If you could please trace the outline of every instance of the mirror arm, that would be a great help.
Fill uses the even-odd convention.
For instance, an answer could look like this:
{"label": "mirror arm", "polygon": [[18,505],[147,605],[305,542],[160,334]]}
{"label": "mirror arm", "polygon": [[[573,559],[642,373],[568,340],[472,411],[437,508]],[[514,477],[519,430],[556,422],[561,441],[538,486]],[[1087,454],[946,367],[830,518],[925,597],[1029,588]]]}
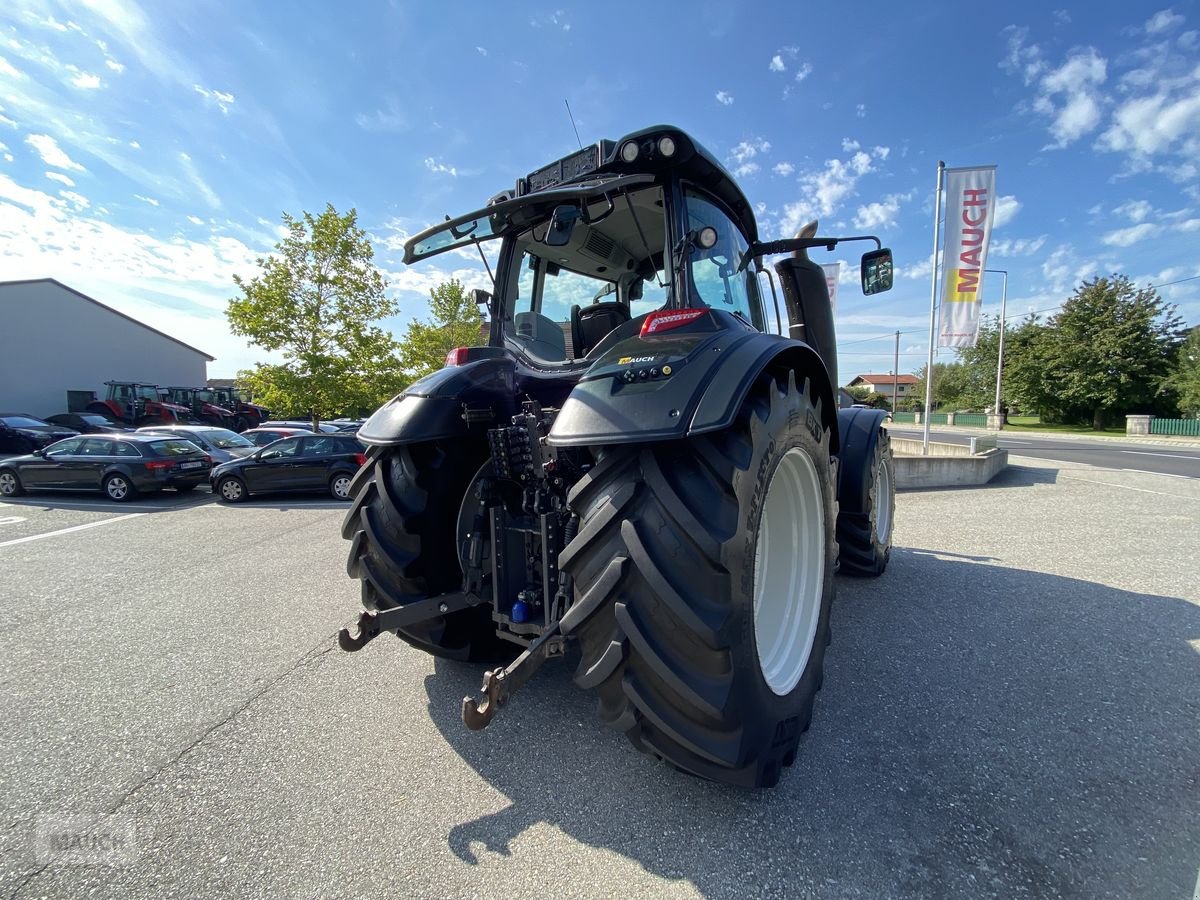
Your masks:
{"label": "mirror arm", "polygon": [[743,256],[738,268],[739,272],[745,269],[751,260],[762,256],[792,252],[805,249],[824,248],[831,251],[840,243],[868,240],[873,241],[878,249],[882,249],[881,240],[874,234],[833,238],[825,237],[797,238],[768,242],[758,242],[749,247]]}

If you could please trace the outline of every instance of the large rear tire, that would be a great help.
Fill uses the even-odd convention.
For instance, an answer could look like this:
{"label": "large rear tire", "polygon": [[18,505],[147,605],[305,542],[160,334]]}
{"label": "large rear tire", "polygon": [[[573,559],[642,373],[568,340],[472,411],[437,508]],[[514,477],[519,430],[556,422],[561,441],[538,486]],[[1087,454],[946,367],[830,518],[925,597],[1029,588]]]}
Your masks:
{"label": "large rear tire", "polygon": [[679,441],[609,449],[571,491],[570,502],[581,518],[578,534],[560,556],[560,569],[574,579],[575,602],[562,619],[563,632],[577,636],[583,653],[574,681],[599,695],[599,715],[641,749],[699,776],[749,787],[771,787],[795,758],[800,735],[809,727],[816,693],[820,689],[833,589],[836,506],[830,455],[830,433],[809,382],[799,388],[791,371],[761,376],[730,429]]}
{"label": "large rear tire", "polygon": [[858,496],[864,497],[866,508],[858,513],[843,508],[837,520],[837,536],[839,547],[839,573],[853,576],[876,577],[884,572],[890,558],[895,506],[895,464],[887,428],[880,428],[873,452],[862,467],[861,472],[844,472],[844,476],[866,480]]}
{"label": "large rear tire", "polygon": [[[353,502],[343,524],[342,535],[352,542],[347,565],[348,575],[361,580],[362,604],[369,610],[386,610],[461,589],[463,576],[458,556],[458,515],[466,490],[487,454],[482,444],[460,441],[425,443],[369,450],[367,464],[357,472],[348,490]],[[489,603],[417,623],[397,631],[398,636],[413,646],[438,656],[459,660],[491,660],[514,655],[517,648],[497,637]]]}

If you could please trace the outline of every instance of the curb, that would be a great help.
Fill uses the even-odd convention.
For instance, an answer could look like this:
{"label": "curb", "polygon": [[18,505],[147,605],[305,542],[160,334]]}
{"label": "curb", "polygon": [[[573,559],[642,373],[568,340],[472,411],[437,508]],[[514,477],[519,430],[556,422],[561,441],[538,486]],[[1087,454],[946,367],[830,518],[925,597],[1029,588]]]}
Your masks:
{"label": "curb", "polygon": [[[1200,439],[1183,436],[1178,437],[1163,435],[1144,436],[1140,435],[1108,435],[1066,434],[1058,432],[1026,431],[1012,432],[1007,430],[995,431],[984,428],[965,426],[931,426],[930,434],[959,435],[989,435],[1002,439],[1020,440],[1022,435],[1046,440],[1094,442],[1099,444],[1110,443],[1132,443],[1156,446],[1184,448],[1200,448]],[[905,423],[889,426],[921,431],[924,426]]]}

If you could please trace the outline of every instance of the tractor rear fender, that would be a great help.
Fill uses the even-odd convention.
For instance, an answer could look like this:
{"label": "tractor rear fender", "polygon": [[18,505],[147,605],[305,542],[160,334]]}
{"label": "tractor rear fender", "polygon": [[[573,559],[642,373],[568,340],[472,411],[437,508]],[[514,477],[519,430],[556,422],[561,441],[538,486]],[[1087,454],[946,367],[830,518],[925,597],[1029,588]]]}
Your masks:
{"label": "tractor rear fender", "polygon": [[794,370],[799,387],[808,379],[815,397],[819,399],[823,423],[831,432],[831,450],[837,452],[838,432],[833,388],[821,357],[803,342],[747,330],[725,330],[688,347],[672,344],[657,345],[634,338],[618,343],[596,362],[562,405],[549,434],[549,442],[557,447],[627,444],[668,440],[724,429],[733,424],[744,401],[759,376],[766,370]]}
{"label": "tractor rear fender", "polygon": [[838,431],[840,439],[837,494],[841,513],[864,513],[868,511],[871,474],[867,469],[874,459],[876,446],[880,436],[880,426],[887,414],[883,411],[876,409],[854,408],[837,410]]}
{"label": "tractor rear fender", "polygon": [[[496,420],[505,421],[516,412],[515,359],[500,350],[500,354],[455,366],[447,366],[415,382],[375,412],[357,433],[358,440],[372,446],[391,446],[465,436],[473,423],[492,425]],[[485,351],[490,348],[473,348],[471,352]]]}

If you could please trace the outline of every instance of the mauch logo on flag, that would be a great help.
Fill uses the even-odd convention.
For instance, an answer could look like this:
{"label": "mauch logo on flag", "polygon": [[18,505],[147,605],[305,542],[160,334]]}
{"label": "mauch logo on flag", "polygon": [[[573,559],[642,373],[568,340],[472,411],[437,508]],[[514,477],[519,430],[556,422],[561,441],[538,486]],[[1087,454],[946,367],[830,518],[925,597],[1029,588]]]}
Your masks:
{"label": "mauch logo on flag", "polygon": [[947,213],[943,251],[943,273],[938,346],[961,347],[974,346],[978,331],[983,277],[995,206],[995,166],[946,170]]}

